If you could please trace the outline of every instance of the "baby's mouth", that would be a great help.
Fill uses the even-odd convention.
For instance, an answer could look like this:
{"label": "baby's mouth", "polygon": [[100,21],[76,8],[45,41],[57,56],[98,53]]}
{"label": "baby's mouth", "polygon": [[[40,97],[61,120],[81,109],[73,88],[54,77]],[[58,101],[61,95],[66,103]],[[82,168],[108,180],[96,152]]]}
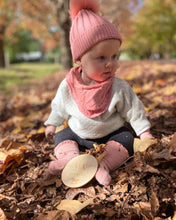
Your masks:
{"label": "baby's mouth", "polygon": [[111,71],[107,71],[103,73],[104,76],[109,77],[112,75]]}
{"label": "baby's mouth", "polygon": [[109,71],[107,71],[102,74],[108,75],[106,74],[111,74],[111,72]]}

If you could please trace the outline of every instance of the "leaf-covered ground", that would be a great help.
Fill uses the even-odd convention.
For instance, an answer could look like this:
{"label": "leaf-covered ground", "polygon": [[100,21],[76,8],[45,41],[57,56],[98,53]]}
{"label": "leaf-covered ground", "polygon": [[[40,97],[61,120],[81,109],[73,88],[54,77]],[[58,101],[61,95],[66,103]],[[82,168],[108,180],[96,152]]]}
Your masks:
{"label": "leaf-covered ground", "polygon": [[176,132],[176,63],[172,62],[140,61],[133,62],[122,62],[118,72],[118,76],[127,80],[144,104],[146,109],[146,113],[152,125],[151,132],[157,141],[150,145],[148,149],[143,152],[137,152],[131,160],[126,163],[119,169],[112,172],[112,180],[111,185],[107,187],[103,187],[93,180],[84,187],[75,189],[66,187],[58,177],[49,175],[47,169],[49,161],[53,159],[53,143],[46,140],[44,136],[44,128],[43,123],[48,117],[50,110],[50,103],[55,93],[59,83],[64,78],[65,72],[58,72],[41,80],[36,80],[29,82],[29,85],[22,91],[16,88],[12,96],[5,96],[0,92],[0,206],[0,219],[26,219],[46,220],[69,219],[91,219],[153,220],[165,219],[172,220],[176,220]]}

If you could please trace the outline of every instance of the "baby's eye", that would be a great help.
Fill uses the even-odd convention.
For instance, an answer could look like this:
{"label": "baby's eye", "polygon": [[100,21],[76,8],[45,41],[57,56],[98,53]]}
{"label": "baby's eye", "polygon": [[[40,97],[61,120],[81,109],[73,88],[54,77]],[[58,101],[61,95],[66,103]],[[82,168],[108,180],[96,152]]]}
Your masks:
{"label": "baby's eye", "polygon": [[117,59],[117,55],[115,53],[112,57],[112,59]]}
{"label": "baby's eye", "polygon": [[106,58],[104,56],[100,56],[99,58],[100,60],[104,60]]}

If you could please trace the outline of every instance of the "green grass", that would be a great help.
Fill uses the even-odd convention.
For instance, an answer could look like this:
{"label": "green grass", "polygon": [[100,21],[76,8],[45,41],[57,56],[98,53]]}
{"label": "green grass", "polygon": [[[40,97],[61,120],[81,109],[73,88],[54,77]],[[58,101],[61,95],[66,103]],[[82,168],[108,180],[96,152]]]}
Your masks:
{"label": "green grass", "polygon": [[8,93],[14,85],[17,85],[19,88],[24,84],[28,83],[29,80],[34,79],[41,78],[46,75],[51,74],[59,70],[60,70],[60,65],[58,64],[36,63],[23,63],[19,64],[14,64],[10,65],[10,67],[6,69],[0,68],[0,90],[6,93]]}

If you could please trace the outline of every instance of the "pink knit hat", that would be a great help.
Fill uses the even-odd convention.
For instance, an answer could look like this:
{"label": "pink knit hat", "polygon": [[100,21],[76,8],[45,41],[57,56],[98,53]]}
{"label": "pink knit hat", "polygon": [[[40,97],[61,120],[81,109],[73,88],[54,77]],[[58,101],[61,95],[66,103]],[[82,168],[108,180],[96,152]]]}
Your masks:
{"label": "pink knit hat", "polygon": [[120,43],[122,43],[122,39],[120,34],[119,32],[114,25],[107,20],[101,16],[97,14],[99,10],[99,5],[97,0],[70,0],[70,14],[72,21],[72,25],[70,31],[70,41],[72,56],[74,61],[76,61],[86,52],[93,46],[97,43],[104,40],[111,39],[116,39],[120,41]]}

